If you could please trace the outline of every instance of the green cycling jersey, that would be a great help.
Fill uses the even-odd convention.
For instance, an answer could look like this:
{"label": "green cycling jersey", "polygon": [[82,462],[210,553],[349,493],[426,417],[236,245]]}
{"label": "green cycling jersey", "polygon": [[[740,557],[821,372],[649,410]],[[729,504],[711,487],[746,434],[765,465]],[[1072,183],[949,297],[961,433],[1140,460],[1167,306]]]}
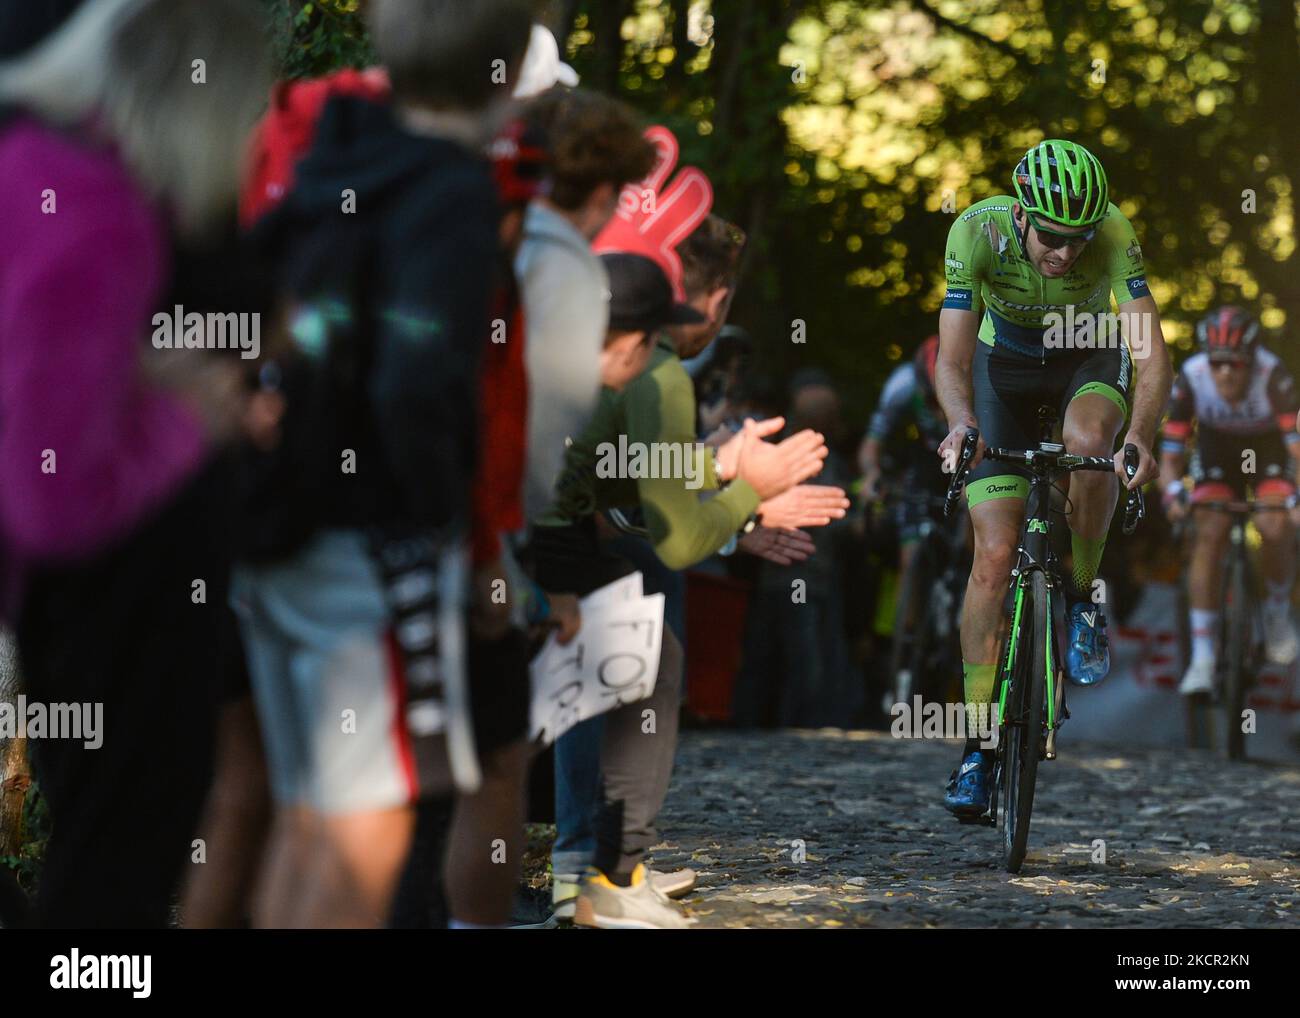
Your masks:
{"label": "green cycling jersey", "polygon": [[1045,357],[1059,349],[1109,345],[1116,326],[1113,320],[1099,317],[1111,312],[1111,293],[1119,304],[1149,295],[1142,255],[1132,225],[1113,203],[1068,273],[1060,278],[1043,277],[1025,254],[1012,215],[1013,196],[998,195],[976,203],[959,216],[949,232],[945,262],[947,289],[942,307],[982,313],[979,337],[984,343],[1028,356]]}

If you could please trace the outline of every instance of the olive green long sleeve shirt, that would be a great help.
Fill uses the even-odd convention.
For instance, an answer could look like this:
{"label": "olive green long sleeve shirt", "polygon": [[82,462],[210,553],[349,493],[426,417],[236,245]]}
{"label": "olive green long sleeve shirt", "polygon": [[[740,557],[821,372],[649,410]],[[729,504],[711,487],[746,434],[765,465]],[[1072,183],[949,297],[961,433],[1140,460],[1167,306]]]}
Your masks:
{"label": "olive green long sleeve shirt", "polygon": [[702,561],[724,547],[758,507],[759,496],[745,480],[735,480],[712,499],[701,499],[700,492],[719,489],[711,452],[699,443],[695,432],[696,412],[693,385],[669,340],[661,337],[645,371],[620,393],[604,388],[592,420],[567,451],[553,502],[535,521],[542,526],[561,526],[574,523],[604,508],[641,506],[655,552],[669,569],[681,570]]}

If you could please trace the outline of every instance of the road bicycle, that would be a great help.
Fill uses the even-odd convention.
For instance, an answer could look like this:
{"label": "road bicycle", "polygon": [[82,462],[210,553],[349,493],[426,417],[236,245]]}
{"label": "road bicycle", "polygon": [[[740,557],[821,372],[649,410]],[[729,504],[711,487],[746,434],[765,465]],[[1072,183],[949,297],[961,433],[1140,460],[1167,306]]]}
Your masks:
{"label": "road bicycle", "polygon": [[[997,737],[988,811],[971,821],[1003,829],[1003,861],[1008,872],[1018,873],[1026,853],[1039,761],[1056,759],[1056,733],[1067,715],[1061,647],[1064,624],[1056,618],[1066,599],[1060,564],[1053,545],[1052,495],[1057,478],[1078,471],[1114,472],[1113,459],[1068,454],[1063,444],[1052,441],[1057,416],[1045,408],[1038,413],[1043,435],[1036,450],[989,448],[984,458],[1021,467],[1030,473],[1024,524],[1011,579],[1007,634],[1001,654],[995,693]],[[968,428],[949,489],[945,511],[949,516],[956,509],[978,442],[978,431]],[[1140,489],[1127,494],[1123,530],[1130,535],[1146,511]],[[1129,444],[1124,451],[1124,470],[1131,481],[1139,463],[1137,448]]]}
{"label": "road bicycle", "polygon": [[[1298,504],[1297,496],[1293,495],[1281,503],[1261,503],[1254,500],[1210,500],[1195,502],[1195,509],[1224,513],[1230,517],[1230,529],[1223,575],[1223,609],[1220,613],[1216,685],[1226,727],[1225,750],[1229,759],[1240,760],[1245,758],[1245,741],[1241,722],[1247,699],[1264,660],[1264,637],[1257,581],[1247,539],[1247,526],[1253,514],[1271,511],[1288,511]],[[1189,725],[1195,741],[1208,734],[1211,697],[1201,694],[1189,698]]]}
{"label": "road bicycle", "polygon": [[910,704],[914,695],[920,695],[923,702],[948,702],[957,692],[962,667],[958,624],[969,572],[970,558],[965,521],[948,521],[943,514],[948,501],[944,496],[922,493],[889,496],[887,502],[920,506],[926,513],[917,528],[917,541],[910,562],[900,577],[890,671],[893,702]]}

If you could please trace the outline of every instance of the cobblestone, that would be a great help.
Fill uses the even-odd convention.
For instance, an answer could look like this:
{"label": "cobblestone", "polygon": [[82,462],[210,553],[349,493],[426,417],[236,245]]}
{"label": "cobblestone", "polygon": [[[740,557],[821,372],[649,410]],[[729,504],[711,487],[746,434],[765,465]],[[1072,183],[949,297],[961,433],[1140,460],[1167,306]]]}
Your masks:
{"label": "cobblestone", "polygon": [[[894,739],[884,732],[798,731],[684,731],[669,799],[659,826],[665,840],[652,851],[657,869],[693,866],[701,884],[685,903],[701,927],[1300,927],[1300,768],[1222,762],[1205,753],[1123,749],[1062,741],[1058,760],[1041,764],[1028,855],[1018,876],[1001,867],[1001,831],[957,824],[942,808],[942,788],[960,753],[958,742]],[[1104,863],[1093,859],[1104,841]]]}

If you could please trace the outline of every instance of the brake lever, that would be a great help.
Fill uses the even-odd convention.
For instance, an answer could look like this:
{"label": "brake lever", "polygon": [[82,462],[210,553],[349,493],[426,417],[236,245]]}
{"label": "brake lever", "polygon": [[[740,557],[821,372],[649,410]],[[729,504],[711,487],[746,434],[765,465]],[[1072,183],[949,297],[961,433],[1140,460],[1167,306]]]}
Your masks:
{"label": "brake lever", "polygon": [[945,500],[944,509],[945,518],[950,517],[955,509],[960,499],[962,487],[969,469],[969,465],[975,454],[979,438],[979,431],[974,428],[967,428],[962,444],[958,462],[953,474]]}
{"label": "brake lever", "polygon": [[[1138,522],[1145,518],[1145,505],[1140,487],[1128,492],[1123,529],[1124,535],[1131,535],[1135,530]],[[1130,482],[1137,474],[1140,458],[1137,447],[1130,443],[1124,447],[1124,472]]]}

